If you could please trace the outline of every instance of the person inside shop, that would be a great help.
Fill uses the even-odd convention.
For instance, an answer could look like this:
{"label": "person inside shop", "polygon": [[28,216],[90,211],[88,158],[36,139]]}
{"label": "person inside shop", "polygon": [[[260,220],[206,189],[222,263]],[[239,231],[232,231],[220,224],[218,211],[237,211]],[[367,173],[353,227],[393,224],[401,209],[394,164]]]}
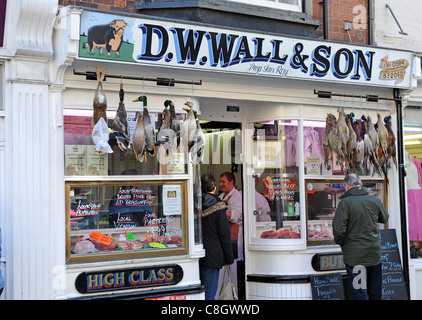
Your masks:
{"label": "person inside shop", "polygon": [[267,221],[271,221],[271,217],[269,214],[271,211],[270,207],[266,198],[260,193],[259,193],[257,189],[260,181],[260,177],[255,177],[255,210],[260,212],[256,216],[256,221],[258,222]]}
{"label": "person inside shop", "polygon": [[201,282],[205,285],[205,300],[214,300],[216,295],[219,282],[219,273],[221,268],[225,265],[231,265],[234,259],[231,241],[229,224],[226,215],[226,211],[227,207],[225,203],[215,195],[216,187],[216,181],[214,176],[210,174],[206,174],[201,177],[202,195],[202,222],[203,244],[205,251],[205,257],[201,258],[199,262]]}
{"label": "person inside shop", "polygon": [[219,196],[222,201],[227,204],[227,209],[226,213],[230,226],[231,236],[234,247],[234,251],[235,259],[243,260],[242,235],[242,193],[235,188],[236,182],[235,177],[233,173],[229,172],[225,172],[220,175],[220,179],[219,184],[221,193]]}
{"label": "person inside shop", "polygon": [[[136,186],[129,186],[120,188],[120,192],[113,196],[108,207],[109,225],[110,228],[123,229],[130,229],[135,227],[144,226],[145,219],[153,217],[153,212],[146,202],[147,200],[145,196],[136,191]],[[123,175],[139,175],[138,171],[135,169],[127,169],[121,173]]]}
{"label": "person inside shop", "polygon": [[[231,172],[225,172],[220,175],[219,185],[221,193],[219,196],[222,201],[226,203],[228,207],[226,212],[229,223],[234,256],[236,262],[232,264],[231,269],[233,277],[233,282],[235,285],[238,297],[242,300],[243,290],[241,295],[239,295],[239,285],[243,287],[243,282],[238,283],[238,277],[243,278],[243,269],[244,271],[243,262],[243,232],[242,224],[243,226],[242,205],[242,192],[236,189],[236,180],[234,174]],[[224,275],[224,267],[220,271],[220,278],[219,288],[221,287]]]}
{"label": "person inside shop", "polygon": [[[382,283],[381,250],[378,223],[387,223],[389,215],[382,202],[376,196],[370,195],[367,188],[363,187],[360,177],[353,173],[346,175],[344,181],[345,193],[339,197],[341,200],[336,211],[333,221],[333,233],[335,242],[341,246],[349,284],[352,300],[381,300],[382,294]],[[360,277],[359,281],[354,281],[355,277]]]}

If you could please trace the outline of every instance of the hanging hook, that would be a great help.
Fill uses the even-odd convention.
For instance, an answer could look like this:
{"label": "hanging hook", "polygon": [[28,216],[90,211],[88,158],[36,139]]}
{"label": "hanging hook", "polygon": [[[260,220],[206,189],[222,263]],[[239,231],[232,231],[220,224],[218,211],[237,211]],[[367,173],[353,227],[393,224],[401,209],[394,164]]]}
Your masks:
{"label": "hanging hook", "polygon": [[192,83],[192,91],[191,98],[193,105],[193,109],[195,112],[196,106],[194,92],[194,86]]}
{"label": "hanging hook", "polygon": [[169,81],[168,90],[168,100],[171,100],[171,81]]}

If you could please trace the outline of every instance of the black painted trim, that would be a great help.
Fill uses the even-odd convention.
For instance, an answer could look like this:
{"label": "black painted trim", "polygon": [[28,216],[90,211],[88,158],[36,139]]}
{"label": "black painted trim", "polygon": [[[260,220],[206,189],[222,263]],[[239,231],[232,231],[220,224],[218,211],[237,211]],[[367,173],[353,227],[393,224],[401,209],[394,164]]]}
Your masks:
{"label": "black painted trim", "polygon": [[179,287],[160,289],[154,289],[145,291],[141,291],[120,293],[114,293],[103,295],[94,295],[72,298],[68,300],[97,300],[101,299],[128,300],[142,300],[150,298],[160,297],[174,295],[183,295],[196,294],[201,293],[205,291],[205,286],[201,284],[202,285],[189,286],[183,287]]}

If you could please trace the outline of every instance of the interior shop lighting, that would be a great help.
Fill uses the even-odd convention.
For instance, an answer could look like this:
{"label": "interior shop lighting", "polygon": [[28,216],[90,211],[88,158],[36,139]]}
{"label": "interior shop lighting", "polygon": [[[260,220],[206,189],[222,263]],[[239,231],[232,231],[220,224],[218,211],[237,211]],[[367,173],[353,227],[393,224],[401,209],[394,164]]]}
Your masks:
{"label": "interior shop lighting", "polygon": [[404,144],[407,145],[417,145],[422,143],[420,140],[416,140],[414,141],[405,141]]}
{"label": "interior shop lighting", "polygon": [[404,129],[405,132],[422,132],[422,128],[418,127],[415,127],[405,126]]}
{"label": "interior shop lighting", "polygon": [[405,135],[404,138],[405,140],[418,139],[422,138],[422,134],[407,134],[409,135]]}

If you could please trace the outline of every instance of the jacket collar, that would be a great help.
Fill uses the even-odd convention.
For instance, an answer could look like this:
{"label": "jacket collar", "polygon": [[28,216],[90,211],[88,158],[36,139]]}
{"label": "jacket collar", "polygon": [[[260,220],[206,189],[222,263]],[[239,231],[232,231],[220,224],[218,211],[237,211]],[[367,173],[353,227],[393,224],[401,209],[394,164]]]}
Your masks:
{"label": "jacket collar", "polygon": [[362,186],[357,186],[351,188],[345,193],[339,197],[339,199],[343,199],[349,196],[364,195],[370,194],[367,188]]}
{"label": "jacket collar", "polygon": [[202,211],[202,217],[205,217],[217,211],[221,210],[225,210],[227,207],[225,203],[221,201],[219,201],[210,207]]}

